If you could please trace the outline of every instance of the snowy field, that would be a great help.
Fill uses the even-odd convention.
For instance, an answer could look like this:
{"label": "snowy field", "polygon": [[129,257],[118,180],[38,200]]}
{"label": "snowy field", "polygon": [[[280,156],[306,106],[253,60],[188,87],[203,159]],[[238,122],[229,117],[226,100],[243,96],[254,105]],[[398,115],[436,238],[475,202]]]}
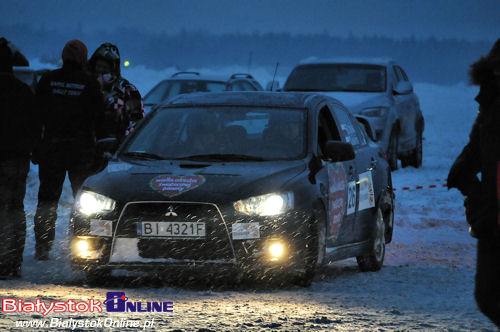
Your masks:
{"label": "snowy field", "polygon": [[[0,330],[15,330],[15,321],[34,319],[48,322],[53,317],[79,320],[105,318],[136,320],[142,322],[154,318],[153,330],[219,331],[302,330],[374,331],[410,330],[467,331],[494,331],[495,327],[479,312],[473,298],[473,284],[475,268],[475,240],[469,236],[463,210],[463,198],[457,190],[448,191],[443,185],[452,162],[466,143],[477,109],[474,99],[477,89],[463,84],[443,87],[425,83],[415,83],[415,90],[419,97],[426,122],[423,167],[400,169],[393,173],[393,184],[396,189],[395,226],[393,242],[387,246],[385,266],[377,273],[359,273],[354,259],[333,263],[321,269],[310,288],[280,288],[257,284],[232,287],[217,286],[212,288],[177,280],[163,283],[149,278],[140,284],[127,277],[114,277],[114,282],[102,288],[93,288],[85,285],[83,274],[72,272],[68,261],[67,234],[72,197],[67,181],[59,207],[55,245],[49,262],[38,262],[34,260],[33,216],[35,212],[38,183],[36,166],[31,166],[25,203],[28,227],[22,280],[0,281],[0,298],[19,298],[25,300],[82,300],[92,298],[103,301],[108,291],[124,291],[133,301],[174,301],[174,313],[112,315],[107,313],[97,314],[54,314],[45,318],[37,314],[1,315]],[[160,79],[170,76],[175,70],[153,71],[143,68],[129,68],[122,73],[144,94]],[[258,68],[251,71],[263,86],[272,79],[272,72]],[[222,68],[223,73],[246,72],[242,67]],[[282,84],[287,72],[277,77]],[[417,186],[425,186],[422,190],[413,189]],[[217,71],[200,70],[206,73]],[[412,190],[401,190],[408,186]],[[116,330],[138,330],[121,328]]]}

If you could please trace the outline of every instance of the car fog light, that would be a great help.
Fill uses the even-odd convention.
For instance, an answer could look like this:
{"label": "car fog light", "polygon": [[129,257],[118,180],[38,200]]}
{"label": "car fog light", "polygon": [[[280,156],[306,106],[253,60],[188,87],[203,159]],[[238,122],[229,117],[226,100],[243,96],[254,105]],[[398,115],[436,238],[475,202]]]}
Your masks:
{"label": "car fog light", "polygon": [[279,243],[272,243],[269,247],[269,253],[271,257],[271,260],[277,260],[282,257],[284,252],[284,248],[283,244]]}
{"label": "car fog light", "polygon": [[83,257],[87,257],[90,256],[89,247],[89,245],[87,241],[85,240],[80,240],[76,242],[76,248],[79,256]]}
{"label": "car fog light", "polygon": [[99,259],[102,254],[102,248],[100,248],[94,238],[79,237],[74,240],[73,245],[73,255],[80,258],[89,259]]}

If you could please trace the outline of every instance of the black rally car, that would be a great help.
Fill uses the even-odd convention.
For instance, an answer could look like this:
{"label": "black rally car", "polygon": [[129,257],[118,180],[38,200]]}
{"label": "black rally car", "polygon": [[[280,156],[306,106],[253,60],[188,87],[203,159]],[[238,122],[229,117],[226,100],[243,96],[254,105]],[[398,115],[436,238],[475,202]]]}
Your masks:
{"label": "black rally car", "polygon": [[113,269],[165,269],[177,267],[236,267],[239,271],[276,272],[291,275],[306,284],[310,282],[318,265],[328,261],[356,257],[361,271],[379,270],[383,263],[386,243],[391,241],[393,225],[393,199],[390,169],[378,146],[368,139],[365,131],[341,103],[330,97],[305,93],[225,92],[221,93],[196,93],[177,97],[154,110],[126,140],[104,171],[87,179],[77,197],[71,219],[72,237],[72,260],[74,268],[86,270],[89,278],[101,277]]}

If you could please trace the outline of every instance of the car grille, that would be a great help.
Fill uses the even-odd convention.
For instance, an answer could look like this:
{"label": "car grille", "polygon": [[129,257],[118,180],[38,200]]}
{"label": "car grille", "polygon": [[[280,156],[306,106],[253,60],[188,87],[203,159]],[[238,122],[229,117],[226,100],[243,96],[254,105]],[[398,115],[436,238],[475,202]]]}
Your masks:
{"label": "car grille", "polygon": [[138,244],[139,256],[143,258],[161,258],[181,260],[229,260],[235,258],[225,223],[216,206],[212,204],[175,202],[139,202],[127,204],[118,222],[115,237],[137,238],[137,222],[205,222],[205,238],[173,238],[139,237]]}

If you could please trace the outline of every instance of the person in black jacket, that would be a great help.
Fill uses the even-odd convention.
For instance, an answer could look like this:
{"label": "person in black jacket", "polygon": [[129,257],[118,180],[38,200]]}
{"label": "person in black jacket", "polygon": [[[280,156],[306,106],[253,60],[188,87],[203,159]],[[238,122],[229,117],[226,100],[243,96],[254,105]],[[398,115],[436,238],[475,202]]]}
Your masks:
{"label": "person in black jacket", "polygon": [[63,66],[42,76],[38,86],[37,101],[39,107],[42,126],[42,137],[41,142],[37,148],[35,162],[39,162],[39,172],[40,186],[38,194],[38,205],[34,221],[36,244],[36,259],[45,260],[49,258],[49,254],[55,235],[55,224],[57,217],[58,202],[61,194],[64,180],[67,171],[74,197],[84,181],[92,172],[96,150],[96,139],[102,137],[100,128],[104,114],[103,98],[99,84],[96,78],[84,70],[87,60],[87,48],[80,40],[71,40],[64,47],[62,52]]}
{"label": "person in black jacket", "polygon": [[[466,209],[466,218],[470,225],[471,235],[478,238],[477,263],[475,286],[475,297],[481,311],[500,328],[500,214],[499,210],[500,198],[500,39],[498,39],[487,56],[481,58],[471,66],[470,76],[473,84],[480,86],[480,91],[476,99],[479,104],[479,112],[470,134],[470,140],[453,165],[448,176],[448,188],[458,188],[467,197],[464,204]],[[481,173],[481,181],[476,175]]]}
{"label": "person in black jacket", "polygon": [[0,277],[19,277],[22,263],[26,231],[26,218],[23,204],[26,187],[26,181],[30,166],[30,159],[36,138],[37,121],[33,94],[28,86],[13,76],[12,67],[15,62],[15,47],[4,38],[0,38],[0,110],[1,116],[0,129],[0,184]]}

